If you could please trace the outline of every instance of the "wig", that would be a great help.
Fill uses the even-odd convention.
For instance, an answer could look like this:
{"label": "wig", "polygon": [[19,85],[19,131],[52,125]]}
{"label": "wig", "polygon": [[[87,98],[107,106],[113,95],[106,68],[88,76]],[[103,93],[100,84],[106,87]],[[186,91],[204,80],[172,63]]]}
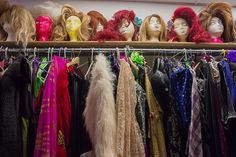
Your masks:
{"label": "wig", "polygon": [[77,16],[81,21],[81,25],[78,32],[78,40],[81,41],[85,41],[89,40],[89,29],[90,17],[82,12],[80,11],[75,10],[72,6],[68,5],[64,5],[61,10],[61,14],[57,23],[53,31],[52,38],[54,41],[58,41],[69,40],[69,38],[68,34],[66,30],[66,23],[65,23],[67,19],[71,16]]}
{"label": "wig", "polygon": [[18,45],[20,41],[21,42],[22,42],[24,47],[27,45],[28,41],[32,41],[35,34],[35,23],[34,19],[29,11],[21,6],[13,5],[1,15],[0,20],[0,25],[3,26],[5,22],[6,23],[9,23],[11,28],[13,32],[16,36],[16,41]]}
{"label": "wig", "polygon": [[205,9],[200,12],[199,17],[200,22],[203,28],[206,30],[210,24],[210,22],[213,17],[217,17],[221,20],[224,27],[224,31],[222,35],[222,40],[225,42],[230,42],[234,41],[234,36],[235,32],[233,24],[233,19],[231,6],[229,3],[223,2],[212,2],[214,3],[210,3]]}
{"label": "wig", "polygon": [[155,14],[148,16],[144,19],[144,20],[140,28],[139,33],[139,40],[141,41],[145,41],[149,40],[148,34],[147,31],[150,20],[152,17],[156,17],[160,22],[161,26],[161,29],[159,37],[159,41],[166,41],[167,32],[166,30],[166,26],[164,21],[159,15]]}
{"label": "wig", "polygon": [[[174,23],[175,19],[180,18],[181,18],[187,21],[188,25],[190,29],[189,30],[189,34],[187,38],[187,41],[190,42],[209,42],[210,40],[210,34],[209,36],[208,32],[204,31],[199,22],[198,16],[195,13],[191,8],[187,7],[180,7],[176,9],[172,17],[172,23]],[[168,32],[168,40],[173,41],[179,41],[178,36],[175,31],[173,25],[172,26]]]}
{"label": "wig", "polygon": [[[0,18],[2,14],[2,13],[9,9],[10,7],[10,6],[7,0],[1,0],[0,3]],[[0,24],[0,41],[5,41],[7,37],[7,33],[3,30],[2,26]]]}
{"label": "wig", "polygon": [[119,10],[121,11],[117,11],[113,16],[113,19],[109,21],[108,20],[107,28],[100,32],[98,32],[94,38],[94,40],[103,41],[124,41],[126,40],[124,36],[119,32],[119,28],[122,21],[122,19],[126,19],[129,23],[132,22],[134,26],[135,30],[135,32],[132,38],[133,40],[137,40],[138,34],[138,29],[136,25],[134,24],[135,14],[133,11],[125,10]]}
{"label": "wig", "polygon": [[90,34],[90,38],[93,38],[94,37],[96,33],[97,27],[99,23],[104,26],[104,29],[106,29],[107,25],[107,20],[102,14],[97,11],[91,11],[87,13],[88,17],[89,15],[91,19],[90,24],[91,29],[92,29]]}
{"label": "wig", "polygon": [[33,16],[35,19],[39,16],[48,16],[52,18],[54,22],[55,23],[56,23],[61,13],[61,10],[62,6],[58,3],[50,1],[46,1],[39,5],[36,5],[32,7],[31,12]]}

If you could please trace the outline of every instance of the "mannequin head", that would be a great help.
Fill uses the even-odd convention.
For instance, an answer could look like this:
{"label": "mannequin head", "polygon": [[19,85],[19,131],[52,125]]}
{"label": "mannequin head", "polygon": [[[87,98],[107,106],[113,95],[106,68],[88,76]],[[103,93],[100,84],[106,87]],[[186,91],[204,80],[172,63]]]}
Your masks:
{"label": "mannequin head", "polygon": [[8,10],[4,12],[0,18],[0,23],[4,30],[7,34],[7,41],[17,41],[17,43],[22,42],[25,47],[29,40],[32,40],[32,38],[35,33],[35,22],[31,14],[28,10],[24,8],[19,6],[13,5]]}
{"label": "mannequin head", "polygon": [[103,41],[126,41],[137,40],[137,30],[138,30],[136,25],[134,25],[134,21],[135,15],[133,11],[125,10],[119,10],[121,11],[117,11],[113,16],[113,19],[109,21],[108,20],[107,28],[100,32],[98,32],[94,38],[94,40]]}
{"label": "mannequin head", "polygon": [[186,20],[182,18],[176,18],[174,21],[173,26],[174,24],[174,30],[177,35],[179,39],[179,41],[184,42],[188,41],[187,40],[187,38],[189,34],[189,26]]}
{"label": "mannequin head", "polygon": [[91,39],[95,37],[93,36],[95,36],[97,32],[102,31],[107,27],[107,21],[105,17],[100,13],[97,11],[91,11],[87,13],[88,17],[89,15],[91,19],[89,26],[90,24],[91,31],[90,35],[92,36],[90,37]]}
{"label": "mannequin head", "polygon": [[210,3],[205,9],[200,12],[199,16],[200,22],[203,28],[210,33],[212,39],[214,40],[214,38],[219,38],[223,40],[223,42],[230,42],[234,41],[234,34],[233,21],[231,5],[228,3],[222,2],[212,3]]}
{"label": "mannequin head", "polygon": [[47,16],[38,16],[36,20],[36,28],[37,40],[40,41],[48,41],[51,35],[53,26],[53,19],[52,21],[51,17]]}
{"label": "mannequin head", "polygon": [[[68,5],[64,5],[62,8],[61,12],[61,16],[60,16],[56,26],[53,31],[53,37],[52,35],[53,40],[57,41],[70,40],[70,38],[71,37],[73,37],[73,39],[71,39],[71,41],[76,41],[76,39],[79,41],[85,41],[89,39],[89,29],[88,31],[90,21],[90,17],[82,12],[78,11],[77,11],[72,7]],[[73,30],[74,32],[76,29],[74,28],[78,28],[78,30],[77,37],[75,37],[72,32],[72,31],[68,31],[70,32],[70,35],[67,30],[66,24],[69,26],[69,25],[73,26]],[[79,24],[79,19],[81,22],[80,27]],[[71,18],[70,18],[71,16],[76,16]],[[69,30],[70,30],[69,28],[68,26],[68,30]],[[68,19],[69,19],[68,22],[67,19]],[[67,22],[67,24],[66,23],[66,20]],[[79,25],[79,29],[78,27]],[[76,17],[78,18],[75,18]],[[72,19],[74,20],[71,20]]]}
{"label": "mannequin head", "polygon": [[176,9],[172,17],[172,26],[169,28],[168,33],[168,37],[169,41],[173,41],[190,42],[208,42],[210,38],[209,34],[202,29],[199,23],[199,20],[197,16],[193,10],[191,8],[187,7],[181,7]]}
{"label": "mannequin head", "polygon": [[143,22],[140,28],[139,33],[140,38],[138,39],[141,41],[165,41],[166,39],[166,28],[165,24],[163,20],[159,15],[154,14],[150,16],[148,16],[146,17]]}
{"label": "mannequin head", "polygon": [[78,41],[77,36],[79,29],[81,25],[81,20],[76,16],[70,16],[66,21],[66,30],[70,38],[70,41]]}

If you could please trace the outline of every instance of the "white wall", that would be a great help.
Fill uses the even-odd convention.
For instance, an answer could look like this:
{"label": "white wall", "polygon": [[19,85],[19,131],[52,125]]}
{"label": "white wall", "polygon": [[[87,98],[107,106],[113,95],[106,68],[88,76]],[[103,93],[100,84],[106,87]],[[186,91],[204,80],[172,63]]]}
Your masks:
{"label": "white wall", "polygon": [[[137,2],[117,1],[112,0],[108,1],[100,1],[88,0],[84,1],[74,0],[53,0],[62,4],[70,4],[82,11],[87,12],[91,10],[96,10],[102,13],[103,13],[103,15],[109,19],[115,12],[121,9],[130,9],[134,10],[137,16],[143,18],[144,18],[149,15],[154,13],[158,14],[163,17],[163,18],[166,22],[170,19],[173,12],[176,8],[180,6],[179,4],[166,4],[155,2],[157,3],[151,2],[146,2],[143,0],[144,2]],[[44,2],[44,0],[9,0],[11,4],[19,4],[23,5],[28,8],[29,8],[36,4],[41,4],[39,3]],[[191,7],[198,13],[204,6],[191,5],[187,5]],[[236,9],[234,6],[233,10],[233,14],[235,20],[236,18]],[[193,3],[195,2],[194,0]]]}

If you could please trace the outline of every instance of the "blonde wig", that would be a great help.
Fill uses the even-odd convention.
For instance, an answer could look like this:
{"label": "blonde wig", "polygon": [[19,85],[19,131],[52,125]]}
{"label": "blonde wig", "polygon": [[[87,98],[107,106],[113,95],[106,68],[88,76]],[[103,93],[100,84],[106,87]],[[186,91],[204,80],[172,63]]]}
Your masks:
{"label": "blonde wig", "polygon": [[222,22],[224,27],[224,31],[221,37],[224,42],[230,42],[234,41],[234,35],[235,33],[233,23],[232,9],[231,4],[224,2],[212,2],[203,10],[200,12],[199,17],[200,22],[203,28],[206,30],[210,24],[211,19],[214,17],[218,17]]}
{"label": "blonde wig", "polygon": [[139,40],[142,41],[148,41],[149,39],[149,37],[147,31],[150,20],[152,17],[156,17],[160,22],[161,26],[161,29],[159,37],[159,41],[166,41],[167,36],[167,32],[165,23],[163,19],[158,15],[156,14],[151,15],[146,17],[141,25],[139,32]]}
{"label": "blonde wig", "polygon": [[35,34],[35,23],[34,19],[29,11],[23,7],[17,5],[13,5],[1,15],[0,19],[0,23],[2,27],[4,24],[5,23],[9,23],[11,28],[13,32],[16,36],[16,40],[17,44],[19,44],[21,41],[24,47],[27,45],[28,41],[32,41]]}
{"label": "blonde wig", "polygon": [[66,30],[66,25],[65,23],[67,19],[71,16],[78,16],[81,21],[81,25],[78,32],[78,40],[81,41],[85,41],[89,40],[90,35],[89,30],[90,17],[82,12],[80,11],[75,10],[72,6],[68,5],[64,5],[61,10],[61,14],[57,23],[56,26],[53,31],[52,38],[54,41],[58,41],[69,40],[69,37]]}
{"label": "blonde wig", "polygon": [[[0,3],[0,18],[2,14],[2,13],[9,9],[10,7],[10,6],[7,0],[1,0]],[[5,41],[7,37],[7,33],[3,30],[2,26],[0,24],[0,41]]]}

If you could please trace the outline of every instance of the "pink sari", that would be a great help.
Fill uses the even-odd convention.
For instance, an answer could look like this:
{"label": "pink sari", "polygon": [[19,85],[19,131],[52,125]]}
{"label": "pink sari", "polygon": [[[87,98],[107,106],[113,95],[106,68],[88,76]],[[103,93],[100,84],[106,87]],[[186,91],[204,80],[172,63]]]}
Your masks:
{"label": "pink sari", "polygon": [[48,73],[43,94],[43,98],[41,108],[38,124],[37,131],[36,140],[35,144],[34,157],[56,157],[57,155],[56,151],[57,149],[57,111],[56,96],[57,80],[58,72],[63,68],[65,68],[66,64],[66,60],[63,59],[57,56],[54,56]]}

